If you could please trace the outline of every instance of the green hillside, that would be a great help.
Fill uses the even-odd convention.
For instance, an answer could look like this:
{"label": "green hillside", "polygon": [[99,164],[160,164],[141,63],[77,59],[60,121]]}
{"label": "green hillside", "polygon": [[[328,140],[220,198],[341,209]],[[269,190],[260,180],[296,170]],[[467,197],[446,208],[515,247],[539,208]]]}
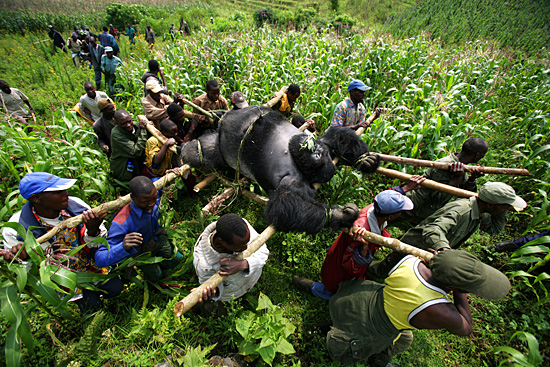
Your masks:
{"label": "green hillside", "polygon": [[421,0],[413,7],[390,20],[387,25],[387,29],[393,34],[404,37],[417,35],[423,32],[430,33],[432,38],[440,38],[444,44],[451,44],[478,39],[486,39],[498,41],[501,47],[507,47],[524,51],[530,54],[538,53],[542,48],[546,48],[550,43],[550,1],[544,0],[519,0],[515,1],[493,0],[480,0],[476,1],[460,0]]}

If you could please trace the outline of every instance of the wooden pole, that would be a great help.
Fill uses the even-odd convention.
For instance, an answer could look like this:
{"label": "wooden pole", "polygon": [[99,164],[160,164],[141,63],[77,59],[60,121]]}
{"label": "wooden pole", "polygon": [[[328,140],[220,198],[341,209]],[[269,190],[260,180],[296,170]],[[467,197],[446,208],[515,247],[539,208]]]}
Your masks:
{"label": "wooden pole", "polygon": [[[268,198],[261,195],[256,194],[248,190],[244,189],[241,188],[240,190],[243,195],[244,196],[256,202],[261,204],[266,205],[269,199]],[[221,176],[220,180],[225,186],[232,187],[233,183],[225,178]],[[241,185],[245,183],[247,179],[242,179],[241,181]]]}
{"label": "wooden pole", "polygon": [[[478,197],[477,193],[466,190],[461,189],[453,186],[440,183],[432,180],[426,179],[420,185],[424,187],[453,195],[459,197],[464,198],[468,198],[474,196]],[[408,181],[412,176],[412,175],[398,171],[382,167],[379,167],[376,172],[393,178],[397,178],[403,181]]]}
{"label": "wooden pole", "polygon": [[[67,228],[73,228],[84,222],[81,214],[63,221],[54,227],[45,234],[37,239],[38,243],[43,243],[47,241],[57,234],[61,230]],[[102,204],[92,209],[98,216],[100,216],[105,213],[119,209],[130,202],[130,193],[113,201]],[[155,182],[154,184],[157,190],[161,188],[178,176],[174,173],[170,172]],[[186,164],[180,168],[180,176],[191,168]]]}
{"label": "wooden pole", "polygon": [[201,217],[204,217],[206,215],[212,215],[221,204],[235,193],[235,191],[234,187],[229,187],[224,190],[221,194],[217,196],[213,199],[204,207],[203,208],[201,212]]}
{"label": "wooden pole", "polygon": [[[217,273],[199,286],[191,293],[174,306],[174,312],[177,317],[179,317],[192,308],[202,297],[203,291],[207,286],[211,286],[214,288],[218,287],[228,276],[222,276]],[[256,238],[252,242],[248,244],[247,250],[240,253],[236,258],[238,260],[242,260],[248,257],[258,250],[275,232],[274,226],[270,225]]]}
{"label": "wooden pole", "polygon": [[[410,165],[417,167],[430,167],[438,169],[449,170],[451,163],[408,158],[401,157],[377,153],[383,161],[388,162]],[[484,173],[493,174],[515,175],[526,176],[531,176],[528,170],[524,169],[508,168],[492,167],[468,165],[464,165],[464,170],[470,172],[477,170]]]}
{"label": "wooden pole", "polygon": [[[192,107],[211,119],[214,117],[210,111],[207,111],[190,101],[184,98],[181,98],[182,101],[186,104]],[[214,121],[209,121],[212,122]]]}
{"label": "wooden pole", "polygon": [[[429,262],[433,257],[435,255],[429,252],[407,244],[400,241],[398,239],[385,237],[375,234],[371,232],[367,231],[363,237],[366,242],[370,242],[384,247],[392,249],[396,251],[420,257]],[[354,226],[352,230],[356,230],[360,227]]]}
{"label": "wooden pole", "polygon": [[215,174],[211,174],[194,186],[193,190],[194,192],[198,192],[211,183],[215,180],[217,176]]}
{"label": "wooden pole", "polygon": [[[149,132],[154,137],[160,142],[163,144],[168,140],[154,125],[154,124],[149,121],[144,115],[137,115],[138,119],[141,123],[143,120],[146,124],[146,127]],[[173,153],[177,154],[176,146],[172,146],[169,148]]]}
{"label": "wooden pole", "polygon": [[276,104],[279,102],[282,97],[286,92],[288,87],[284,86],[275,94],[276,95],[262,106],[264,106],[270,108],[271,108]]}

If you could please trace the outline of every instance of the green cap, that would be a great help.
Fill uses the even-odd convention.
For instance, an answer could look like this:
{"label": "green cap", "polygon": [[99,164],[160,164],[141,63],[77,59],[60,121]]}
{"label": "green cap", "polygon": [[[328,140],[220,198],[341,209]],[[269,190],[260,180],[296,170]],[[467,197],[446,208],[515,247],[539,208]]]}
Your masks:
{"label": "green cap", "polygon": [[460,289],[487,299],[495,300],[505,297],[510,288],[510,283],[506,275],[494,268],[481,262],[477,257],[463,250],[455,250],[451,249],[440,252],[430,260],[429,266],[435,279],[443,285]]}
{"label": "green cap", "polygon": [[488,203],[495,204],[507,204],[513,206],[516,211],[521,211],[528,205],[521,197],[517,196],[513,188],[505,183],[499,182],[488,182],[481,187],[479,191],[479,198],[484,201]]}

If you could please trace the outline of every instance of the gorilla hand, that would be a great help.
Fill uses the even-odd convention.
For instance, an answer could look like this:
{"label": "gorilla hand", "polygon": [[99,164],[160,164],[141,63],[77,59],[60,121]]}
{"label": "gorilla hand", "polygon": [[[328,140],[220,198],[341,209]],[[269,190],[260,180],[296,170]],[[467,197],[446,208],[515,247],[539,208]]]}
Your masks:
{"label": "gorilla hand", "polygon": [[365,153],[358,158],[355,163],[355,167],[363,172],[368,173],[372,173],[376,171],[380,164],[380,155],[373,153]]}
{"label": "gorilla hand", "polygon": [[348,203],[343,206],[333,206],[331,209],[330,214],[327,225],[331,227],[333,230],[338,231],[342,228],[351,228],[354,222],[358,217],[359,213],[359,209],[354,203]]}

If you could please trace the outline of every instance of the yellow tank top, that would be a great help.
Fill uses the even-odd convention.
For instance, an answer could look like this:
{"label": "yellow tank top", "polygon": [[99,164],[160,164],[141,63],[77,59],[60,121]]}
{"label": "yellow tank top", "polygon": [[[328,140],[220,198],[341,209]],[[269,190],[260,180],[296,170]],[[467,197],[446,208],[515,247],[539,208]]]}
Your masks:
{"label": "yellow tank top", "polygon": [[398,330],[411,329],[415,328],[409,323],[413,317],[420,312],[430,306],[441,303],[451,303],[447,297],[446,292],[440,288],[430,284],[422,277],[417,267],[422,260],[411,255],[402,259],[390,272],[383,291],[384,301],[384,308],[389,319]]}

